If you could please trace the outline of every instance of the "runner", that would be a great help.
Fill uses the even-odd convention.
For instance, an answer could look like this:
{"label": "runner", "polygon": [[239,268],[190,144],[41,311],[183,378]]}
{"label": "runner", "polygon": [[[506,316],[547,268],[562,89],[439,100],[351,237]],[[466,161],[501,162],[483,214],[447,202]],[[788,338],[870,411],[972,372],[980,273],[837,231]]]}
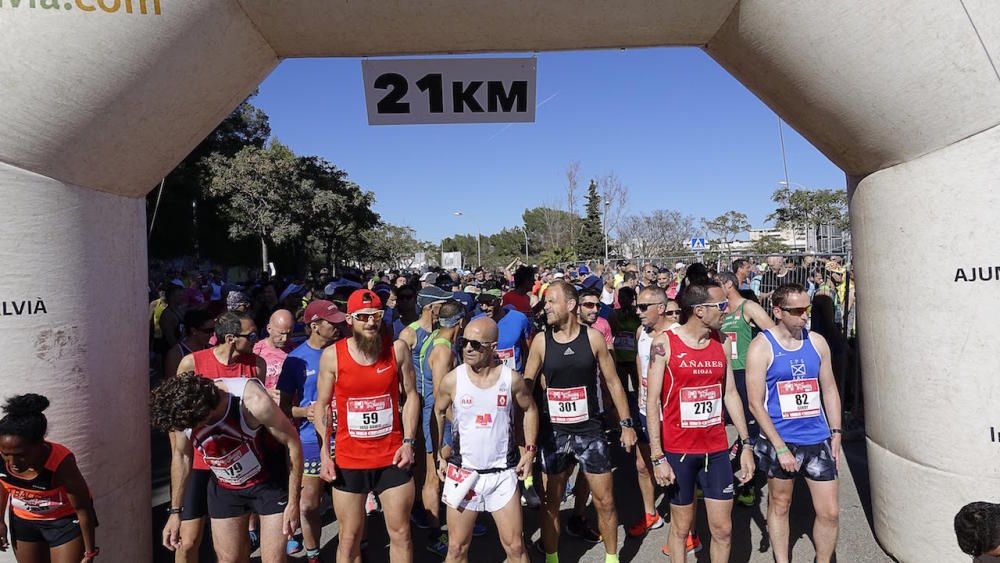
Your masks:
{"label": "runner", "polygon": [[215,320],[207,310],[194,310],[184,313],[184,337],[166,353],[164,364],[164,376],[169,377],[176,375],[178,366],[183,358],[192,352],[202,350],[208,347],[215,330]]}
{"label": "runner", "polygon": [[3,408],[5,415],[0,421],[0,530],[0,551],[8,550],[8,529],[2,520],[10,500],[10,530],[16,560],[20,563],[45,563],[92,562],[101,552],[95,542],[95,532],[98,522],[89,488],[77,465],[75,456],[63,445],[45,440],[47,420],[43,412],[50,404],[47,398],[34,393],[10,397]]}
{"label": "runner", "polygon": [[442,378],[454,368],[456,360],[453,344],[463,327],[466,311],[463,304],[455,300],[448,300],[440,306],[438,315],[439,329],[434,331],[421,347],[417,387],[425,390],[422,394],[422,410],[421,417],[423,437],[427,459],[425,464],[426,472],[421,492],[422,502],[431,531],[429,537],[428,550],[444,558],[448,552],[448,535],[441,532],[440,503],[442,482],[436,470],[435,455],[435,445],[443,441],[449,448],[451,444],[451,424],[446,420],[436,420],[434,413],[434,407],[437,388]]}
{"label": "runner", "polygon": [[[634,393],[639,386],[636,358],[636,336],[641,323],[640,318],[636,313],[636,293],[632,288],[624,287],[619,292],[619,298],[620,308],[613,311],[610,321],[611,330],[614,336],[613,351],[617,370],[623,386],[627,391],[630,385]],[[645,287],[649,288],[657,287],[652,284]]]}
{"label": "runner", "polygon": [[[420,396],[417,391],[410,352],[402,340],[392,343],[383,332],[381,299],[371,291],[361,289],[352,293],[348,301],[347,310],[353,335],[326,349],[321,357],[317,403],[333,407],[337,424],[334,456],[326,449],[321,449],[321,478],[333,482],[333,503],[340,524],[337,561],[357,563],[361,561],[360,546],[365,524],[365,502],[369,491],[379,495],[390,541],[390,560],[397,563],[412,561],[412,546],[409,517],[414,497],[413,481],[409,471],[414,461],[414,446],[420,418]],[[319,436],[328,435],[330,421],[322,416],[313,419]]]}
{"label": "runner", "polygon": [[[653,478],[647,424],[646,398],[647,390],[647,373],[650,361],[651,345],[654,337],[663,333],[678,321],[680,308],[675,302],[667,300],[664,290],[658,286],[651,286],[640,292],[637,306],[642,325],[636,330],[637,352],[636,367],[639,374],[639,387],[637,399],[638,421],[636,428],[638,440],[637,445],[636,466],[639,486],[644,510],[643,517],[627,529],[628,536],[637,537],[641,536],[649,530],[662,527],[665,523],[655,509],[655,482]],[[654,424],[659,423],[654,417]]]}
{"label": "runner", "polygon": [[[449,532],[447,562],[466,562],[478,513],[486,511],[492,513],[502,545],[510,562],[528,563],[528,557],[523,545],[523,526],[517,481],[530,474],[536,450],[538,412],[529,390],[520,374],[496,360],[495,351],[499,335],[496,323],[487,316],[471,321],[460,341],[464,362],[442,378],[438,386],[435,413],[439,426],[443,425],[446,413],[453,408],[453,448],[447,448],[441,439],[438,443],[440,477],[446,484],[442,500],[448,505],[447,518]],[[518,453],[513,430],[515,401],[524,415],[525,453]],[[466,494],[455,500],[449,491],[462,485],[466,479],[474,479]]]}
{"label": "runner", "polygon": [[311,330],[308,340],[293,350],[285,360],[277,385],[282,410],[291,418],[298,421],[298,433],[303,450],[304,466],[300,504],[303,545],[290,546],[292,552],[304,547],[309,563],[319,562],[321,529],[321,502],[326,483],[320,478],[320,440],[313,423],[316,416],[317,384],[321,355],[328,346],[343,337],[343,333],[337,328],[346,322],[346,316],[330,301],[318,300],[308,304],[303,319],[308,322]]}
{"label": "runner", "polygon": [[[750,409],[748,403],[745,364],[750,343],[756,331],[766,330],[774,326],[774,322],[764,309],[758,304],[743,297],[740,292],[740,284],[736,274],[729,272],[721,272],[715,277],[725,292],[728,303],[727,312],[723,320],[721,331],[725,334],[731,345],[731,353],[729,357],[729,363],[733,371],[735,384],[744,408],[751,444],[755,443],[760,433],[754,412]],[[736,501],[745,506],[752,506],[756,499],[756,492],[753,483],[743,486],[739,486]],[[736,443],[733,452],[739,449],[740,445]]]}
{"label": "runner", "polygon": [[[215,324],[215,337],[218,344],[213,347],[193,352],[182,359],[177,370],[178,374],[191,372],[210,379],[256,377],[262,384],[266,368],[264,360],[252,353],[252,348],[257,339],[256,325],[250,316],[245,313],[226,312],[218,317]],[[176,548],[175,561],[184,562],[197,562],[205,518],[208,514],[208,491],[210,484],[210,471],[199,451],[195,451],[189,485],[185,490],[180,517],[181,523],[181,544]],[[252,544],[259,543],[259,531],[247,530]],[[173,451],[175,433],[171,433],[170,438]]]}
{"label": "runner", "polygon": [[768,531],[775,560],[779,563],[788,562],[789,523],[788,518],[796,475],[803,474],[808,485],[816,515],[812,535],[818,563],[830,562],[837,542],[839,510],[837,477],[841,455],[841,406],[838,388],[832,370],[829,346],[823,337],[806,329],[810,310],[809,299],[804,287],[796,284],[778,286],[771,296],[776,325],[756,337],[750,345],[747,358],[747,382],[751,408],[760,424],[761,435],[754,448],[762,471],[768,475]]}
{"label": "runner", "polygon": [[[190,373],[183,373],[164,382],[151,395],[151,422],[153,426],[174,435],[171,469],[171,499],[168,520],[163,532],[163,546],[172,551],[180,547],[184,532],[181,518],[195,448],[212,469],[207,503],[215,552],[220,561],[248,561],[250,554],[250,543],[246,532],[251,511],[260,516],[261,558],[264,563],[285,562],[285,537],[293,534],[299,525],[299,493],[302,469],[302,450],[294,428],[256,378],[226,378],[215,381]],[[286,464],[286,459],[291,460],[291,473]]]}
{"label": "runner", "polygon": [[294,317],[288,310],[280,309],[271,314],[267,327],[267,337],[257,342],[252,349],[254,353],[264,359],[266,366],[266,373],[264,381],[264,385],[276,402],[279,400],[279,393],[276,388],[283,364],[288,354],[293,348],[289,346],[288,337],[293,332],[294,324]]}
{"label": "runner", "polygon": [[[685,542],[694,525],[696,484],[703,491],[711,537],[710,556],[714,563],[728,562],[731,546],[733,483],[722,410],[724,403],[744,445],[750,444],[745,419],[727,359],[731,353],[731,345],[719,331],[728,302],[721,287],[711,282],[691,285],[685,289],[682,303],[687,312],[687,322],[653,338],[651,363],[647,375],[647,413],[661,413],[662,424],[648,424],[651,458],[657,483],[664,487],[676,482],[670,501],[671,524],[668,544],[663,548],[673,561],[683,561],[687,552]],[[744,483],[753,477],[754,463],[750,448],[744,448],[740,458],[740,481]]]}
{"label": "runner", "polygon": [[545,312],[549,327],[544,336],[533,340],[527,362],[525,378],[533,383],[540,374],[544,375],[543,391],[546,398],[546,416],[541,418],[545,426],[540,443],[542,468],[545,475],[545,509],[541,521],[542,540],[546,556],[546,563],[558,563],[559,509],[572,460],[578,462],[591,489],[608,562],[617,563],[617,520],[612,493],[611,461],[601,425],[598,373],[602,374],[621,421],[621,443],[629,453],[636,441],[625,393],[617,376],[607,343],[600,333],[580,324],[575,313],[579,299],[574,287],[560,280],[551,285],[545,295]]}

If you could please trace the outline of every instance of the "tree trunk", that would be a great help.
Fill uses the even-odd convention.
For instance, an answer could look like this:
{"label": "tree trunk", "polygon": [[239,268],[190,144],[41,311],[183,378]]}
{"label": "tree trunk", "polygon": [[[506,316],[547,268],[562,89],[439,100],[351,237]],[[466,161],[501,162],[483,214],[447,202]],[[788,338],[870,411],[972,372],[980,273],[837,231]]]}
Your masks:
{"label": "tree trunk", "polygon": [[261,243],[262,261],[262,271],[269,275],[268,261],[268,247],[265,239],[262,235],[260,238]]}

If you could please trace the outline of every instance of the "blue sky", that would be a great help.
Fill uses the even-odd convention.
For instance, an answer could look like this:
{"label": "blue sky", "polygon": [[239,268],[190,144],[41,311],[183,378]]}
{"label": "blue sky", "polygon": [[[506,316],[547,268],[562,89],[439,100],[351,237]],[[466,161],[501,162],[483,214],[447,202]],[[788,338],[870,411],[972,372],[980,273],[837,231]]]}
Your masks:
{"label": "blue sky", "polygon": [[[671,208],[696,217],[714,217],[732,208],[747,214],[754,226],[760,226],[773,207],[769,196],[784,177],[775,114],[699,49],[692,48],[661,48],[538,53],[538,107],[535,124],[496,124],[368,126],[359,59],[304,59],[284,61],[261,86],[254,103],[269,113],[273,135],[301,155],[321,155],[349,173],[351,179],[377,195],[376,210],[389,222],[412,226],[420,239],[435,241],[458,232],[491,232],[520,223],[523,209],[564,200],[566,165],[579,160],[582,189],[589,179],[614,171],[630,191],[629,212]],[[790,182],[812,187],[844,188],[844,174],[786,124],[784,131]],[[465,212],[461,218],[451,215],[456,209]]]}

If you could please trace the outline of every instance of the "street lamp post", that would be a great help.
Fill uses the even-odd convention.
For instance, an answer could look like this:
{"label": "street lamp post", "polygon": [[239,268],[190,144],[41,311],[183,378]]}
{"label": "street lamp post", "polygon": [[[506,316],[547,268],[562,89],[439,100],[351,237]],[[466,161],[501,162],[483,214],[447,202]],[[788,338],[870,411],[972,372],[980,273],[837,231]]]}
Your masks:
{"label": "street lamp post", "polygon": [[[798,183],[787,181],[787,171],[786,174],[786,180],[778,181],[779,185],[790,189],[794,187],[807,191],[810,189],[805,186]],[[806,224],[804,229],[805,239],[805,249],[807,253],[809,250],[809,231],[812,225]],[[815,238],[817,247],[814,251],[818,251],[819,241],[819,233],[817,229]],[[793,242],[797,242],[797,234],[793,228]]]}
{"label": "street lamp post", "polygon": [[604,244],[605,247],[604,260],[605,267],[607,267],[609,259],[609,244],[608,239],[607,216],[610,206],[610,202],[606,198],[606,194],[605,194],[603,218]]}
{"label": "street lamp post", "polygon": [[526,228],[522,227],[523,235],[524,233],[525,243],[525,264],[529,264],[529,253],[528,238],[528,234]]}

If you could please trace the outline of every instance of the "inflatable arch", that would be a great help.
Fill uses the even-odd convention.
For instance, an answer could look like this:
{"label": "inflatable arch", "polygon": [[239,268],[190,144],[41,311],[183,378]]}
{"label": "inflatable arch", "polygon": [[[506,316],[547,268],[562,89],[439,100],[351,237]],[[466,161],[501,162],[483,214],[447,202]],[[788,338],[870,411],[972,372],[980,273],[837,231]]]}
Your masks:
{"label": "inflatable arch", "polygon": [[1000,420],[993,414],[1000,396],[996,346],[1000,305],[996,283],[967,272],[1000,264],[1000,233],[994,219],[1000,198],[1000,4],[992,0],[617,0],[429,0],[417,3],[383,0],[0,0],[0,197],[6,210],[0,229],[0,387],[4,395],[31,390],[51,396],[53,434],[77,451],[101,512],[100,542],[114,561],[146,561],[151,540],[146,384],[146,265],[143,196],[285,58],[687,45],[701,47],[845,171],[848,179],[859,285],[868,448],[877,539],[902,561],[958,561],[950,520],[962,503],[1000,493]]}

